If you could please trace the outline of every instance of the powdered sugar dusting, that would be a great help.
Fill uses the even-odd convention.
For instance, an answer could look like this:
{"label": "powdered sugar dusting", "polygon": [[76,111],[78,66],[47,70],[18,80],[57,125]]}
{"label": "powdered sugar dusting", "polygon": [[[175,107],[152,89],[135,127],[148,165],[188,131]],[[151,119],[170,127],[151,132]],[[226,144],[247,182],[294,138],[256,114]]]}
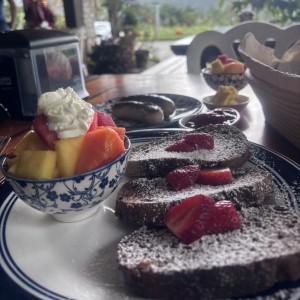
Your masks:
{"label": "powdered sugar dusting", "polygon": [[128,267],[133,266],[146,256],[152,261],[152,271],[159,271],[170,270],[174,268],[181,270],[193,268],[207,268],[218,267],[236,263],[246,265],[254,261],[279,257],[294,252],[300,251],[300,225],[299,218],[292,209],[278,210],[272,206],[244,208],[239,212],[243,224],[241,229],[223,234],[213,235],[207,235],[189,245],[186,245],[182,243],[166,229],[155,230],[143,227],[129,236],[124,238],[120,243],[119,252],[120,263],[124,264]]}
{"label": "powdered sugar dusting", "polygon": [[[250,291],[256,292],[274,284],[278,281],[300,278],[300,271],[298,267],[285,267],[292,262],[298,264],[300,259],[300,224],[299,219],[293,209],[287,207],[278,209],[275,205],[258,207],[244,208],[239,212],[243,224],[241,229],[229,233],[214,235],[207,235],[189,245],[183,244],[171,233],[166,229],[149,229],[143,227],[121,240],[118,250],[118,261],[125,271],[135,269],[137,273],[135,280],[139,281],[139,277],[146,273],[155,278],[156,274],[173,277],[176,283],[176,278],[180,274],[188,274],[189,288],[195,293],[193,286],[198,285],[197,291],[203,292],[207,287],[201,285],[204,276],[211,278],[215,274],[215,282],[218,287],[227,285],[227,296],[240,296],[244,294],[243,285],[250,285]],[[266,277],[261,287],[258,283],[260,277],[265,271]],[[207,295],[218,295],[217,290],[210,290]],[[146,270],[141,262],[147,260]],[[165,289],[168,289],[168,281],[167,279]]]}
{"label": "powdered sugar dusting", "polygon": [[256,205],[263,203],[273,193],[274,187],[271,176],[265,172],[256,168],[249,169],[239,169],[234,172],[234,178],[233,182],[229,184],[216,186],[195,184],[188,188],[178,191],[174,191],[168,183],[166,179],[162,178],[147,179],[143,178],[132,179],[122,186],[118,194],[116,204],[116,215],[122,219],[131,223],[153,225],[163,225],[162,219],[167,210],[172,206],[191,196],[202,194],[213,197],[216,201],[225,200],[230,200],[238,207]]}
{"label": "powdered sugar dusting", "polygon": [[[233,167],[239,166],[249,158],[249,146],[246,138],[243,133],[233,126],[225,125],[209,125],[202,128],[200,132],[208,133],[214,138],[215,146],[213,150],[199,149],[192,152],[174,152],[166,151],[165,149],[176,141],[181,139],[183,135],[181,133],[175,137],[161,139],[145,144],[136,147],[132,149],[128,164],[128,172],[130,172],[130,176],[135,176],[134,169],[137,163],[147,165],[144,176],[147,176],[147,172],[152,173],[149,170],[153,169],[153,174],[160,165],[159,161],[167,161],[167,162],[179,160],[185,161],[185,164],[199,163],[203,166],[210,167],[218,165],[228,164]],[[140,176],[143,174],[139,174],[136,176]]]}

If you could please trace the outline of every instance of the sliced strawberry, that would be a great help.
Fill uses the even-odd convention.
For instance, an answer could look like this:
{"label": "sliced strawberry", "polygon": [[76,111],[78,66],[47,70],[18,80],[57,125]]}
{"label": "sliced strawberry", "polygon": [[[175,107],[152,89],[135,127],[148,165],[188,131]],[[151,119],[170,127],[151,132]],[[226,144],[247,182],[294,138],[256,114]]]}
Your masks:
{"label": "sliced strawberry", "polygon": [[55,143],[58,139],[57,133],[56,132],[49,129],[47,123],[47,117],[43,114],[39,115],[38,115],[33,119],[32,124],[34,130],[40,138],[40,139],[46,143],[51,150],[54,150],[55,148]]}
{"label": "sliced strawberry", "polygon": [[198,173],[200,169],[200,165],[187,165],[189,166],[185,166],[177,168],[173,170],[169,173],[166,175],[166,179],[173,189],[177,191],[187,188],[193,185],[198,177]]}
{"label": "sliced strawberry", "polygon": [[198,179],[197,177],[196,183],[208,185],[220,185],[232,183],[233,179],[231,170],[228,168],[223,168],[221,169],[203,169],[199,170],[198,175]]}
{"label": "sliced strawberry", "polygon": [[206,133],[190,133],[192,134],[187,134],[183,139],[179,140],[165,149],[166,151],[183,152],[190,152],[194,151],[198,149],[213,149],[214,147],[214,140],[211,135],[210,135]]}
{"label": "sliced strawberry", "polygon": [[223,201],[220,201],[215,204],[216,210],[215,215],[216,213],[216,220],[218,220],[218,232],[223,233],[221,232],[226,232],[235,230],[240,228],[241,226],[241,221],[238,213],[234,205],[231,201],[225,200],[221,200]]}
{"label": "sliced strawberry", "polygon": [[186,139],[182,139],[169,146],[165,149],[166,151],[175,152],[191,152],[196,150],[196,147],[194,143],[191,143],[185,140]]}
{"label": "sliced strawberry", "polygon": [[197,195],[188,198],[182,202],[176,205],[169,209],[164,218],[164,223],[170,230],[174,234],[182,241],[187,244],[188,244],[198,239],[202,236],[206,234],[210,234],[216,231],[214,223],[211,222],[211,217],[214,213],[215,209],[215,204],[214,200],[210,197],[202,195]]}
{"label": "sliced strawberry", "polygon": [[107,126],[116,127],[116,125],[111,116],[108,114],[102,111],[97,111],[96,113],[98,117],[98,126]]}
{"label": "sliced strawberry", "polygon": [[197,195],[188,198],[182,202],[174,206],[168,210],[164,217],[164,222],[171,232],[177,236],[184,243],[188,244],[200,238],[204,235],[215,234],[222,233],[235,230],[241,227],[241,221],[237,211],[232,202],[225,200],[215,203],[213,198],[203,195]]}
{"label": "sliced strawberry", "polygon": [[223,63],[221,64],[226,64],[228,59],[228,56],[225,54],[221,54],[217,56],[217,60],[218,59]]}
{"label": "sliced strawberry", "polygon": [[94,114],[93,120],[89,128],[88,132],[96,130],[98,127],[98,115],[99,114],[95,113]]}
{"label": "sliced strawberry", "polygon": [[232,62],[236,62],[236,60],[228,57],[226,54],[219,54],[217,58],[223,63],[221,64],[225,64],[224,65],[229,63]]}
{"label": "sliced strawberry", "polygon": [[213,137],[209,134],[205,133],[190,133],[192,134],[187,134],[184,139],[189,142],[194,144],[196,147],[196,149],[213,149],[214,147],[214,141]]}

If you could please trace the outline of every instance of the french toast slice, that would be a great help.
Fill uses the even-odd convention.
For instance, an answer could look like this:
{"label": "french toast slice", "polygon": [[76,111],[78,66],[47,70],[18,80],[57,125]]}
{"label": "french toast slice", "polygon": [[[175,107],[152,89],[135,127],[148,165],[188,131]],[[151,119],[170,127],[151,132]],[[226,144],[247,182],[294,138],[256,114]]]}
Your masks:
{"label": "french toast slice", "polygon": [[262,204],[267,198],[271,196],[275,188],[271,174],[256,167],[252,168],[241,168],[233,171],[233,182],[229,184],[215,186],[198,184],[196,183],[191,187],[178,191],[173,190],[165,178],[155,178],[151,179],[143,178],[134,178],[125,183],[120,189],[117,196],[115,210],[115,215],[121,220],[129,223],[138,225],[159,226],[163,226],[163,218],[168,209],[189,197],[194,195],[201,194],[213,197],[216,201],[225,200],[231,200],[238,209],[242,207],[256,206]]}
{"label": "french toast slice", "polygon": [[[200,131],[210,133],[214,138],[216,147],[214,151],[202,149],[196,153],[165,153],[165,148],[182,138],[182,134],[174,138],[155,141],[132,150],[131,165],[128,175],[141,177],[129,179],[120,189],[116,201],[115,214],[119,219],[139,226],[146,225],[123,238],[118,245],[117,260],[125,279],[125,283],[135,293],[146,298],[175,299],[219,299],[249,296],[262,292],[277,283],[300,280],[300,221],[296,211],[287,205],[278,189],[273,182],[271,174],[257,167],[240,168],[248,159],[250,155],[247,139],[238,129],[228,126],[208,125]],[[206,235],[188,245],[183,243],[164,226],[163,219],[169,209],[187,198],[198,194],[202,194],[213,197],[216,202],[224,199],[231,200],[238,209],[241,220],[242,227],[234,231],[220,234]],[[170,171],[177,167],[191,164],[199,164],[204,168],[231,167],[234,180],[230,184],[214,186],[198,184],[175,192],[164,177]]]}
{"label": "french toast slice", "polygon": [[300,280],[300,224],[299,217],[293,208],[273,205],[262,205],[264,206],[243,208],[239,211],[242,225],[241,229],[221,234],[207,235],[188,245],[182,244],[168,229],[149,228],[143,227],[135,231],[121,240],[118,246],[117,258],[120,269],[123,273],[126,285],[137,294],[144,297],[166,299],[226,299],[254,295],[263,291],[280,282]]}
{"label": "french toast slice", "polygon": [[250,158],[250,153],[248,141],[246,137],[240,130],[235,127],[223,124],[205,126],[195,132],[209,133],[213,137],[215,146],[213,150],[200,149],[192,152],[172,152],[164,150],[169,146],[182,138],[186,133],[182,133],[172,136],[166,137],[132,148],[126,171],[126,175],[130,177],[146,177],[148,178],[163,177],[172,170],[185,165],[196,164],[200,164],[203,168],[222,167],[228,167],[231,169],[235,169],[243,165]]}

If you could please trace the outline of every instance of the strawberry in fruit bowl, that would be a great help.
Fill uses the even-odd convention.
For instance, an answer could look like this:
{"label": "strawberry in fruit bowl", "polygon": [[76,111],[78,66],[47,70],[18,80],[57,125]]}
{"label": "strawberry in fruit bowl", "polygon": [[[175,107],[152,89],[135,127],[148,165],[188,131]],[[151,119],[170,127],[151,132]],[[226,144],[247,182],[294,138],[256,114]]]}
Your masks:
{"label": "strawberry in fruit bowl", "polygon": [[[64,222],[72,222],[81,220],[91,216],[101,207],[101,203],[111,195],[118,186],[126,170],[130,146],[130,140],[126,137],[124,128],[116,127],[112,120],[111,116],[101,112],[95,112],[89,104],[82,100],[70,89],[59,89],[58,92],[49,92],[44,98],[39,100],[40,105],[49,108],[52,104],[57,107],[57,97],[61,105],[60,109],[50,110],[51,114],[42,108],[33,121],[33,129],[22,140],[9,155],[2,157],[0,168],[5,177],[21,200],[33,208],[50,215],[56,220]],[[55,122],[51,123],[51,118],[59,123],[59,127]],[[75,111],[65,107],[72,106]],[[53,111],[57,111],[59,115],[54,115]],[[72,111],[69,117],[66,111]]]}

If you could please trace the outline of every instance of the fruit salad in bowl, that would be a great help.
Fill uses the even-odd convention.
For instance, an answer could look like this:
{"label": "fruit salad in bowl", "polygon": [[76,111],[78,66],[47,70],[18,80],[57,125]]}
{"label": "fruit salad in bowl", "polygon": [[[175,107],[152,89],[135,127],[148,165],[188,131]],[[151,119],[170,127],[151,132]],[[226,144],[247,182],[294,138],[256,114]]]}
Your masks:
{"label": "fruit salad in bowl", "polygon": [[10,153],[2,157],[1,164],[1,170],[17,195],[28,205],[44,213],[51,215],[54,219],[64,222],[72,222],[81,220],[91,216],[100,208],[100,204],[111,195],[118,186],[126,169],[130,146],[130,141],[125,134],[125,129],[116,126],[110,115],[103,112],[95,112],[90,104],[81,99],[71,88],[68,88],[42,94],[39,100],[37,114],[32,123],[32,129]]}
{"label": "fruit salad in bowl", "polygon": [[202,69],[202,73],[204,78],[206,82],[212,89],[217,90],[220,85],[234,86],[238,90],[240,90],[246,86],[247,82],[245,75],[245,68],[246,68],[245,64],[234,59],[230,58],[225,54],[223,54],[218,56],[215,60],[207,64],[206,68]]}

